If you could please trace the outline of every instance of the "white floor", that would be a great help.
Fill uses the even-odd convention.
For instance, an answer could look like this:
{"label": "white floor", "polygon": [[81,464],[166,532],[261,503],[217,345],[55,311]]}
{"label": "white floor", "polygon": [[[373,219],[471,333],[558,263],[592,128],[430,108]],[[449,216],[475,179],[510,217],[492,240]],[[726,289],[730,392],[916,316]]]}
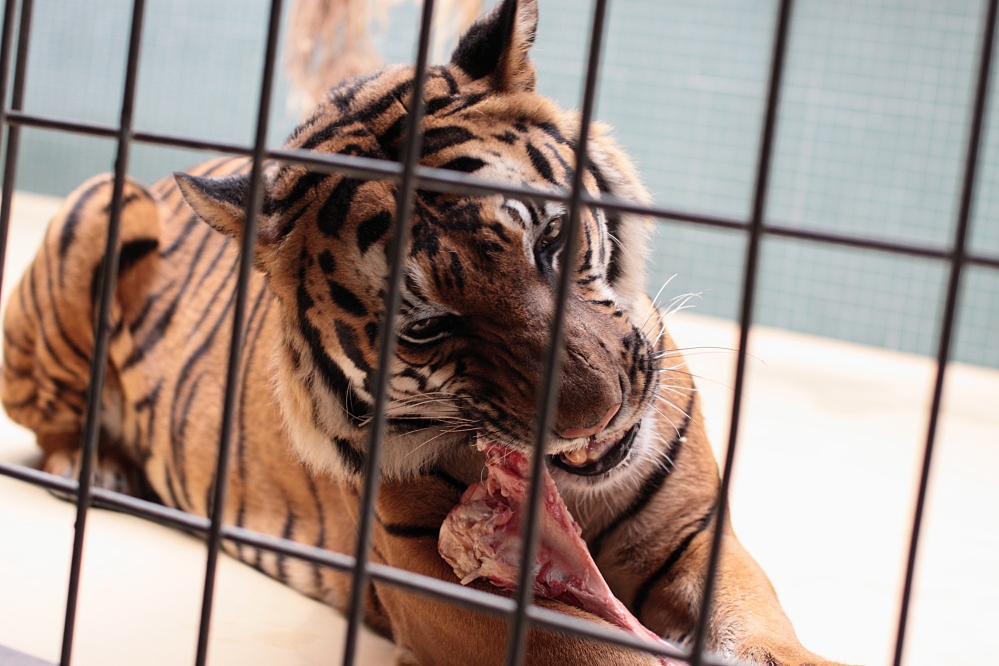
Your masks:
{"label": "white floor", "polygon": [[[768,571],[805,645],[822,654],[848,663],[887,664],[892,654],[902,576],[934,368],[928,359],[758,327],[754,330],[733,490],[733,516],[739,536]],[[906,652],[905,664],[981,665],[999,663],[990,639],[999,623],[999,531],[996,520],[999,510],[999,372],[953,364],[950,368]],[[74,664],[186,664],[193,658],[202,584],[204,547],[197,539],[132,518],[98,510],[90,514]],[[0,476],[0,644],[53,661],[58,661],[74,508],[35,488]],[[222,558],[210,654],[212,664],[338,664],[345,622],[332,610],[304,598],[239,563]],[[730,323],[684,314],[673,317],[672,329],[698,375],[707,423],[719,453],[727,440],[734,353],[736,331]],[[25,195],[16,198],[4,293],[31,257],[53,202]],[[35,455],[30,434],[5,421],[0,424],[0,459],[28,461]],[[360,664],[390,663],[391,644],[366,634]]]}

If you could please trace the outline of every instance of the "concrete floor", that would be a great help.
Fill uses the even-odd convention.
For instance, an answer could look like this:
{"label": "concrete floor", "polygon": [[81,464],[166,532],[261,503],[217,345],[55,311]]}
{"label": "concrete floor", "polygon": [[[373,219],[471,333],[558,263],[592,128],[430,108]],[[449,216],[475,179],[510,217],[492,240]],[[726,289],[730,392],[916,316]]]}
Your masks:
{"label": "concrete floor", "polygon": [[[891,659],[914,494],[922,452],[934,366],[925,358],[764,328],[754,328],[732,495],[736,532],[768,572],[803,642],[812,650],[847,663],[886,664]],[[999,372],[955,364],[950,367],[908,636],[905,664],[979,665],[999,662],[988,638],[999,624],[999,536],[995,516],[999,514]],[[195,538],[130,517],[96,509],[90,515],[74,664],[190,664],[194,653],[203,573],[204,546]],[[74,507],[36,488],[0,476],[0,644],[54,662],[59,654]],[[212,664],[338,664],[345,624],[336,612],[297,594],[240,563],[222,557],[210,654]],[[727,438],[737,330],[728,322],[681,313],[672,317],[672,330],[699,379],[707,425],[720,456]],[[53,200],[23,195],[16,197],[4,292],[27,263],[54,208]],[[35,457],[31,434],[4,420],[0,425],[0,459],[28,462]],[[360,664],[391,663],[392,645],[366,633]]]}

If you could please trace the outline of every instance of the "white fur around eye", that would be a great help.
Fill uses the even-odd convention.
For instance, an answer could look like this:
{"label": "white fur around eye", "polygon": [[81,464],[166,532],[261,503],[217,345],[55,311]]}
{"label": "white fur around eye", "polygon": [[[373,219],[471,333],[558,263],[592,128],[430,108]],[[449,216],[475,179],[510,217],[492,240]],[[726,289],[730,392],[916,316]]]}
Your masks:
{"label": "white fur around eye", "polygon": [[515,216],[515,221],[519,221],[525,229],[530,228],[531,224],[531,216],[526,206],[523,202],[513,199],[506,199],[502,206]]}

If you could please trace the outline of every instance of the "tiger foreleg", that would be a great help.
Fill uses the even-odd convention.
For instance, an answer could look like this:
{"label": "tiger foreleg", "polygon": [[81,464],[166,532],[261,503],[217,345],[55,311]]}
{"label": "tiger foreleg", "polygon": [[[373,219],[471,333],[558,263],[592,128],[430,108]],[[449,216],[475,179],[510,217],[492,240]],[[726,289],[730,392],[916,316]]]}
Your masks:
{"label": "tiger foreleg", "polygon": [[[695,637],[718,515],[719,472],[703,426],[698,404],[695,398],[689,404],[686,427],[680,436],[672,424],[662,428],[662,441],[673,443],[666,451],[668,461],[650,457],[658,466],[660,485],[639,504],[632,504],[633,516],[616,524],[592,541],[599,566],[617,594],[647,627],[669,640],[690,646]],[[767,666],[817,666],[831,663],[802,648],[767,576],[737,540],[726,517],[722,550],[714,585],[705,648],[724,657]]]}
{"label": "tiger foreleg", "polygon": [[[504,618],[472,611],[462,606],[432,599],[389,585],[375,582],[379,604],[390,619],[392,635],[399,648],[396,659],[397,665],[430,664],[436,665],[503,664],[507,645],[508,622]],[[438,530],[445,517],[460,497],[461,492],[432,476],[398,483],[383,482],[377,507],[374,558],[390,565],[450,582],[459,583],[454,571],[438,553]],[[532,629],[528,636],[526,663],[549,666],[574,666],[591,665],[652,666],[662,663],[653,656],[598,642],[585,640],[560,633]],[[537,604],[610,626],[595,616],[565,604],[538,598]],[[500,594],[496,588],[475,580],[470,587]]]}

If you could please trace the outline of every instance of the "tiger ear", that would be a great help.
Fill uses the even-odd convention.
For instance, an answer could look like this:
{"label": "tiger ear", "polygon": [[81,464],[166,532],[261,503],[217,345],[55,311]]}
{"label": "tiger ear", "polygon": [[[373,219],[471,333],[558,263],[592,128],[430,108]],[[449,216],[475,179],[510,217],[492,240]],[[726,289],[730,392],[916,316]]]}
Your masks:
{"label": "tiger ear", "polygon": [[[234,174],[221,177],[209,177],[193,176],[180,172],[175,172],[174,177],[184,198],[197,215],[220,233],[237,238],[241,238],[245,224],[246,210],[250,188],[248,174]],[[261,241],[267,238],[268,218],[261,213],[259,228]]]}
{"label": "tiger ear", "polygon": [[536,0],[504,0],[475,22],[461,38],[452,55],[451,63],[465,71],[473,80],[490,77],[494,88],[501,92],[530,92],[534,90],[536,81],[535,69],[528,56],[528,51],[534,42],[538,19]]}

